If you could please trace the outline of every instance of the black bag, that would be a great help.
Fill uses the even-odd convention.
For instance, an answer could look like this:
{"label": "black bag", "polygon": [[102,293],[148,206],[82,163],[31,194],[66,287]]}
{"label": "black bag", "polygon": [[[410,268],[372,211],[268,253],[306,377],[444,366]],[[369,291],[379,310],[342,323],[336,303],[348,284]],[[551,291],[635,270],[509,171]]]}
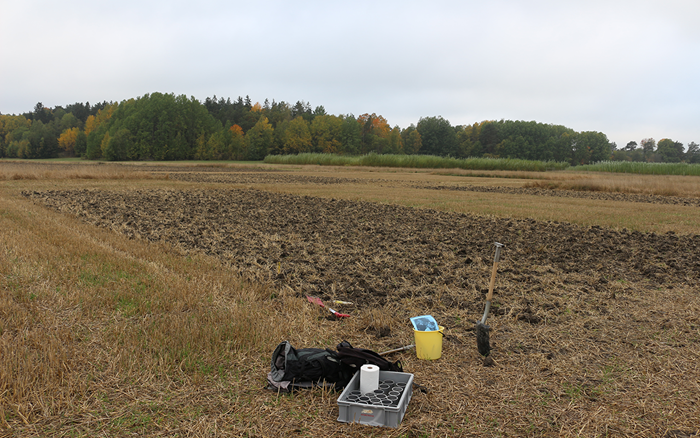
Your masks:
{"label": "black bag", "polygon": [[267,379],[274,388],[288,390],[288,385],[303,387],[321,386],[325,383],[330,383],[336,388],[341,388],[347,385],[353,375],[353,371],[339,360],[338,353],[328,349],[313,348],[295,349],[287,340],[278,345],[272,355],[271,370]]}
{"label": "black bag", "polygon": [[337,352],[330,349],[311,348],[295,349],[287,340],[277,346],[272,355],[271,370],[268,374],[269,389],[281,391],[288,391],[298,388],[308,388],[329,385],[337,389],[345,388],[357,371],[365,364],[372,364],[378,366],[381,370],[403,372],[402,364],[398,361],[393,363],[385,359],[377,353],[371,350],[355,348],[345,340],[337,346]]}
{"label": "black bag", "polygon": [[344,340],[337,347],[339,360],[345,365],[352,369],[353,374],[366,364],[370,364],[378,366],[381,371],[388,371],[403,372],[403,368],[400,361],[392,362],[389,361],[375,352],[371,350],[352,347],[350,343]]}

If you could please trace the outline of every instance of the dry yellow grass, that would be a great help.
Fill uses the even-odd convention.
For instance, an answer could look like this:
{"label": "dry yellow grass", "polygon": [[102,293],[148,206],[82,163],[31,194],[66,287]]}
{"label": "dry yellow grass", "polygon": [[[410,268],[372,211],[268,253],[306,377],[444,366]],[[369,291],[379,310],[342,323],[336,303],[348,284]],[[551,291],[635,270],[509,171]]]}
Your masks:
{"label": "dry yellow grass", "polygon": [[524,187],[535,187],[585,191],[641,194],[668,196],[691,197],[700,197],[700,177],[694,176],[641,175],[617,174],[592,174],[575,174],[565,179],[545,179],[525,184]]}
{"label": "dry yellow grass", "polygon": [[[571,315],[564,326],[542,325],[524,332],[516,314],[500,319],[491,340],[499,353],[496,367],[482,368],[471,334],[460,328],[476,317],[435,301],[435,307],[450,325],[441,361],[422,362],[409,353],[397,356],[430,392],[415,395],[400,429],[381,429],[337,423],[336,395],[319,390],[278,397],[262,390],[272,348],[286,338],[298,347],[333,346],[344,338],[355,345],[380,350],[412,343],[412,332],[400,314],[425,309],[424,298],[417,297],[379,309],[352,309],[353,318],[342,322],[326,320],[326,313],[297,298],[296,292],[247,281],[217,259],[199,254],[184,256],[168,245],[132,240],[38,205],[18,195],[21,190],[85,187],[119,190],[137,187],[194,186],[139,173],[88,169],[44,170],[39,166],[27,173],[37,178],[0,178],[0,239],[0,436],[389,436],[688,436],[699,433],[700,333],[697,325],[700,302],[695,285],[680,282],[674,290],[640,289],[617,283],[593,302],[579,284],[563,284],[543,266],[532,269],[542,273],[547,289],[522,290],[523,299],[548,300],[553,290],[589,311],[603,302],[610,317]],[[260,186],[270,190],[517,217],[531,217],[650,230],[698,233],[697,207],[659,206],[560,198],[524,199],[511,195],[437,191],[410,187],[414,182],[460,184],[464,177],[409,173],[353,172],[346,174],[390,180],[381,187],[360,184],[347,187],[300,185],[292,187]],[[379,339],[366,330],[369,325],[389,327],[393,337]],[[573,351],[572,360],[551,360],[547,352]],[[443,288],[435,293],[464,300],[464,291]],[[485,285],[490,274],[488,263],[483,263]],[[622,333],[620,321],[637,330]],[[609,342],[620,348],[611,359]],[[527,353],[536,358],[524,363],[519,357]],[[602,334],[592,338],[591,325]],[[0,176],[10,172],[0,163]]]}
{"label": "dry yellow grass", "polygon": [[[241,281],[233,271],[204,256],[181,257],[161,246],[125,240],[120,236],[82,224],[78,219],[46,213],[43,209],[0,189],[2,200],[0,246],[1,301],[0,352],[0,390],[5,430],[22,430],[21,434],[54,435],[65,418],[84,418],[86,423],[61,433],[75,432],[93,437],[91,430],[113,435],[139,429],[147,416],[149,428],[170,415],[183,415],[184,430],[194,426],[183,412],[198,411],[196,394],[216,388],[230,394],[239,384],[247,389],[261,386],[257,371],[261,354],[268,354],[266,346],[285,336],[281,328],[273,324],[275,310],[269,304],[270,289]],[[185,397],[184,405],[162,409],[165,397]],[[300,335],[306,330],[303,318],[289,323]],[[225,376],[225,389],[219,388]],[[301,314],[309,310],[297,307]]]}
{"label": "dry yellow grass", "polygon": [[0,161],[0,181],[5,180],[46,180],[69,179],[149,179],[152,175],[133,166],[123,166],[118,164],[90,163],[58,162],[41,162],[37,163],[25,161]]}
{"label": "dry yellow grass", "polygon": [[[450,176],[460,176],[468,178],[492,178],[498,180],[498,184],[512,186],[602,192],[624,193],[688,197],[700,197],[700,177],[694,176],[652,175],[643,175],[616,173],[563,171],[551,172],[523,172],[493,171],[489,172],[477,171],[456,170],[449,172],[439,171],[434,173],[439,175]],[[520,180],[509,185],[502,183],[503,179],[509,179]]]}

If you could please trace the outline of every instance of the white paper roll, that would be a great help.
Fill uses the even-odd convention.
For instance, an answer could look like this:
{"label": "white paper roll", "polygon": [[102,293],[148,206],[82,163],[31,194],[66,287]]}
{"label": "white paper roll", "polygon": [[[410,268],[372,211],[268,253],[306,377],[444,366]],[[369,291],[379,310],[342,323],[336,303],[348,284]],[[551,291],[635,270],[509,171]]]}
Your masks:
{"label": "white paper roll", "polygon": [[380,371],[378,366],[366,364],[361,367],[360,382],[360,391],[364,394],[372,392],[378,389],[379,383],[379,373]]}

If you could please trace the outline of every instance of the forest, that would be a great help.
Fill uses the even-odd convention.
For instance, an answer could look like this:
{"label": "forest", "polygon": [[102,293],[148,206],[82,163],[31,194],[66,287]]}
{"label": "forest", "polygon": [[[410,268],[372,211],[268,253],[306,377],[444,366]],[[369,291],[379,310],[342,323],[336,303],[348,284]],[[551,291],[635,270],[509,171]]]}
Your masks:
{"label": "forest", "polygon": [[700,146],[693,141],[687,145],[667,138],[656,141],[650,138],[630,142],[620,149],[604,133],[592,131],[578,132],[563,126],[529,121],[487,120],[467,125],[453,125],[441,116],[424,117],[407,127],[391,126],[383,116],[373,113],[336,115],[328,114],[323,106],[312,107],[308,102],[298,101],[294,104],[265,100],[263,104],[253,103],[248,96],[235,100],[213,97],[200,101],[192,97],[157,92],[119,102],[79,103],[49,108],[38,102],[32,111],[19,115],[0,115],[0,158],[39,158],[80,157],[91,160],[124,161],[158,160],[262,160],[268,155],[285,155],[312,152],[346,155],[383,154],[414,154],[461,158],[474,157],[503,158],[565,162],[576,165],[605,161],[674,162],[700,163]]}

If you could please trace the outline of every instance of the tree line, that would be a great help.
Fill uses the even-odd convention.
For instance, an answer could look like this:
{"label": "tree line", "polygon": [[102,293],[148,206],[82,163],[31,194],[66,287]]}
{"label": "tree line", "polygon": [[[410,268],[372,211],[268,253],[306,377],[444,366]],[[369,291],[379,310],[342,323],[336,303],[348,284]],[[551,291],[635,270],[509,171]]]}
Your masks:
{"label": "tree line", "polygon": [[424,117],[404,129],[393,126],[381,115],[367,113],[357,116],[328,114],[323,106],[312,107],[308,102],[299,101],[294,104],[265,100],[263,104],[253,103],[248,96],[234,100],[207,96],[204,102],[181,95],[153,93],[119,102],[103,102],[95,105],[76,103],[63,107],[47,108],[38,102],[33,111],[19,115],[0,115],[0,157],[25,158],[82,157],[93,160],[262,160],[265,156],[314,152],[348,155],[379,154],[414,154],[459,157],[485,157],[567,162],[575,165],[607,160],[700,162],[699,146],[692,141],[685,152],[684,144],[668,139],[644,139],[639,147],[634,140],[619,150],[601,131],[578,132],[563,126],[536,122],[501,120],[454,126],[441,116]]}
{"label": "tree line", "polygon": [[683,143],[666,138],[659,140],[658,143],[652,138],[644,138],[639,145],[636,141],[630,141],[627,145],[622,148],[614,150],[611,159],[613,161],[655,162],[661,162],[674,163],[683,162],[696,164],[700,162],[700,145],[694,142],[690,142],[685,149]]}

